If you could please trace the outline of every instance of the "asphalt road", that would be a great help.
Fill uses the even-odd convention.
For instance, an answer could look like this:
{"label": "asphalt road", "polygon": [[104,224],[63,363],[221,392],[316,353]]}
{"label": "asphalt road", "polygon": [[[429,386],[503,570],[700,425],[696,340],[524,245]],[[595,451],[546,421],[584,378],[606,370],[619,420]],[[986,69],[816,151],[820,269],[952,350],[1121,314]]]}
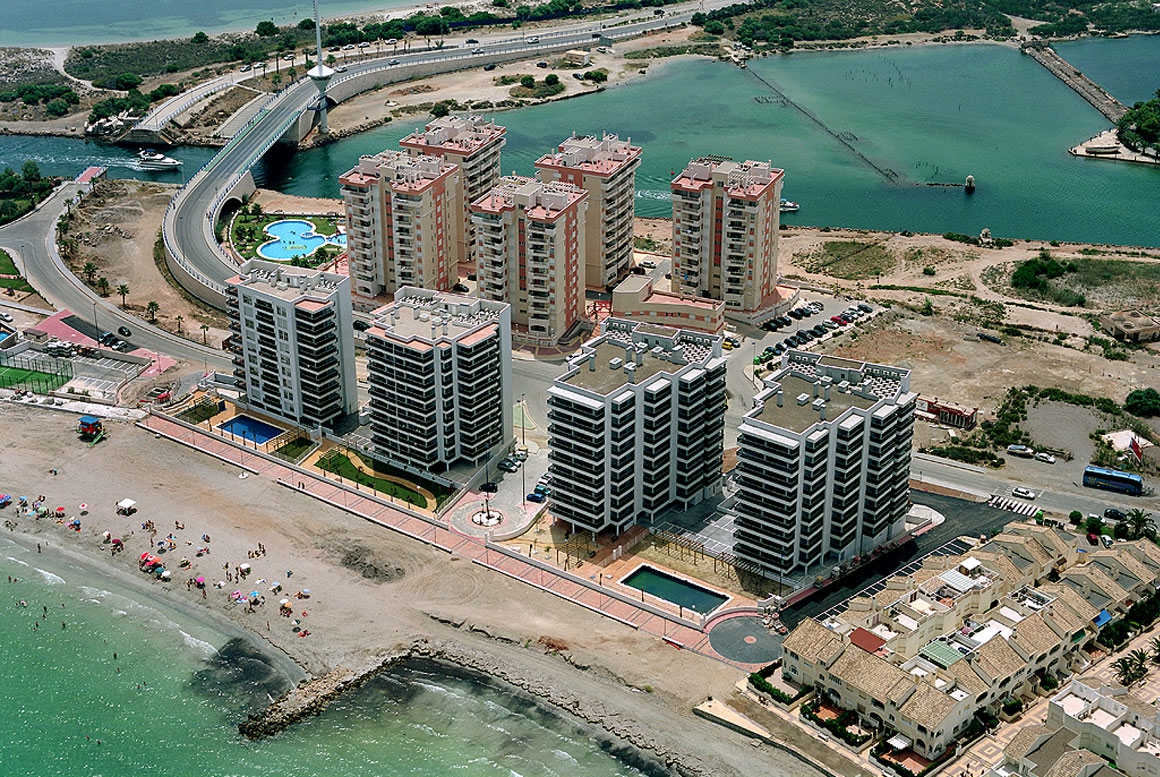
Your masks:
{"label": "asphalt road", "polygon": [[33,213],[0,228],[0,246],[14,255],[29,283],[57,310],[67,308],[82,318],[95,323],[95,327],[103,331],[114,331],[121,326],[127,326],[133,333],[131,340],[134,346],[162,353],[192,365],[202,364],[224,371],[233,370],[230,361],[223,352],[194,343],[160,329],[119,309],[108,300],[96,294],[66,268],[55,247],[55,225],[67,204],[83,188],[73,182],[61,187]]}

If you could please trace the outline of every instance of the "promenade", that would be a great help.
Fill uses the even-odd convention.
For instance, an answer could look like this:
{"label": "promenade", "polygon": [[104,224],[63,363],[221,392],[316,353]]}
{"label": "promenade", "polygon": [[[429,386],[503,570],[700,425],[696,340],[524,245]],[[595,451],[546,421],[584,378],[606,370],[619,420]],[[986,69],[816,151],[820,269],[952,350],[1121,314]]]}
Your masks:
{"label": "promenade", "polygon": [[1049,47],[1025,45],[1021,50],[1039,63],[1103,114],[1113,125],[1127,112],[1127,108],[1105,90],[1074,67]]}
{"label": "promenade", "polygon": [[[281,463],[269,456],[255,452],[213,433],[152,413],[137,424],[143,429],[235,465],[254,475],[269,479],[371,522],[495,571],[656,637],[675,648],[686,649],[749,673],[762,666],[729,660],[712,647],[706,630],[695,626],[693,621],[677,612],[669,613],[655,603],[634,602],[625,594],[612,588],[603,589],[603,568],[592,565],[592,582],[542,561],[528,558],[514,549],[461,533],[433,519],[425,519],[393,505],[388,498],[368,494],[302,468]],[[720,617],[705,624],[722,622]]]}

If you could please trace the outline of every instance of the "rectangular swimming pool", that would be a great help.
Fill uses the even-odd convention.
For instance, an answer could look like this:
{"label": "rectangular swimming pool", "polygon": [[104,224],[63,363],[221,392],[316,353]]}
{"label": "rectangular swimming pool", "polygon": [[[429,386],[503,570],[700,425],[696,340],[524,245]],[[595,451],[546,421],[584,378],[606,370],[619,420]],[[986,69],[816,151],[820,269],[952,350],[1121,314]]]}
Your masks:
{"label": "rectangular swimming pool", "polygon": [[625,585],[637,589],[696,612],[704,614],[714,610],[728,601],[728,597],[669,574],[648,566],[641,566],[622,581]]}
{"label": "rectangular swimming pool", "polygon": [[283,433],[283,430],[259,420],[243,415],[238,415],[217,426],[218,428],[235,436],[260,444],[264,443]]}

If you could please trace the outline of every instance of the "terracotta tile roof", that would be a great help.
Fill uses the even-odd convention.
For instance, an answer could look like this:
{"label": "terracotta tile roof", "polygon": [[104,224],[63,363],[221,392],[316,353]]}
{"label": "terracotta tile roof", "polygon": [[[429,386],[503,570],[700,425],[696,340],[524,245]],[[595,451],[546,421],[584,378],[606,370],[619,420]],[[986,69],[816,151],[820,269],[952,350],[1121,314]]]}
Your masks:
{"label": "terracotta tile roof", "polygon": [[1156,573],[1148,568],[1148,566],[1135,557],[1132,552],[1121,544],[1105,550],[1092,554],[1096,557],[1110,556],[1120,563],[1129,574],[1142,582],[1150,582],[1155,579]]}
{"label": "terracotta tile roof", "polygon": [[1055,583],[1038,586],[1039,590],[1056,598],[1057,604],[1061,602],[1078,615],[1086,624],[1096,617],[1098,609],[1094,607],[1080,594],[1071,587]]}
{"label": "terracotta tile roof", "polygon": [[1046,772],[1042,773],[1042,777],[1077,777],[1087,771],[1088,766],[1105,763],[1105,761],[1094,753],[1086,750],[1072,750],[1059,758]]}
{"label": "terracotta tile roof", "polygon": [[1137,540],[1126,543],[1125,547],[1135,551],[1135,555],[1147,566],[1151,569],[1160,570],[1160,548],[1148,540]]}
{"label": "terracotta tile roof", "polygon": [[914,680],[905,671],[883,659],[860,648],[849,645],[843,649],[842,653],[830,667],[829,671],[851,688],[866,694],[870,697],[882,700],[901,701],[914,686]]}
{"label": "terracotta tile roof", "polygon": [[1102,571],[1089,565],[1085,565],[1067,571],[1063,575],[1063,579],[1081,580],[1086,578],[1092,587],[1099,590],[1114,602],[1120,602],[1128,597],[1128,592]]}
{"label": "terracotta tile roof", "polygon": [[961,688],[974,696],[986,692],[990,687],[989,683],[977,673],[970,662],[961,660],[953,663],[945,671],[954,677]]}
{"label": "terracotta tile roof", "polygon": [[933,730],[938,728],[959,703],[946,694],[925,683],[918,683],[914,693],[907,699],[900,709],[901,713],[915,722]]}
{"label": "terracotta tile roof", "polygon": [[1071,545],[1057,530],[1050,527],[1031,524],[1016,524],[1010,527],[1009,531],[1034,538],[1048,553],[1055,557],[1064,557],[1069,553]]}
{"label": "terracotta tile roof", "polygon": [[989,568],[995,571],[1007,582],[1008,586],[1015,586],[1025,575],[1019,567],[1005,554],[992,552],[976,551],[973,555],[985,564]]}
{"label": "terracotta tile roof", "polygon": [[1060,643],[1060,639],[1056,634],[1045,622],[1041,613],[1035,613],[1016,625],[1012,639],[1029,657],[1033,658],[1051,649]]}
{"label": "terracotta tile roof", "polygon": [[874,653],[887,643],[884,639],[859,626],[850,635],[850,639],[851,643],[870,653]]}
{"label": "terracotta tile roof", "polygon": [[991,639],[974,652],[976,666],[998,681],[1014,674],[1024,666],[1025,662],[1009,644],[1006,639],[996,637]]}
{"label": "terracotta tile roof", "polygon": [[805,660],[814,663],[827,661],[835,655],[841,648],[843,643],[840,636],[812,618],[808,618],[800,623],[783,641],[783,650],[794,652]]}
{"label": "terracotta tile roof", "polygon": [[1053,556],[1038,542],[1028,537],[1006,533],[1001,533],[992,539],[991,543],[1010,552],[1030,559],[1040,566],[1050,566],[1054,560]]}
{"label": "terracotta tile roof", "polygon": [[1051,729],[1044,725],[1030,725],[1019,730],[1004,749],[1004,755],[1007,760],[1017,762],[1026,756],[1041,738],[1051,733]]}

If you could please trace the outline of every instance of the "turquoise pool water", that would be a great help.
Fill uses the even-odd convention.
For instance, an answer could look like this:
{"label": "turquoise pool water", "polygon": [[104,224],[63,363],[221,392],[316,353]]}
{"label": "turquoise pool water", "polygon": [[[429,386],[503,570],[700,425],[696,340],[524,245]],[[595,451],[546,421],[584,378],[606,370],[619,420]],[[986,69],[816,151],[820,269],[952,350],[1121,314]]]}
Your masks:
{"label": "turquoise pool water", "polygon": [[219,425],[219,429],[259,444],[263,444],[281,434],[283,430],[261,421],[244,415],[238,415]]}
{"label": "turquoise pool water", "polygon": [[275,221],[264,229],[273,239],[262,244],[257,250],[258,255],[265,259],[276,261],[288,261],[295,257],[308,257],[324,245],[332,245],[346,249],[346,235],[341,233],[329,238],[315,232],[313,224],[309,221],[293,219]]}
{"label": "turquoise pool water", "polygon": [[685,580],[647,566],[641,566],[622,581],[625,585],[645,592],[693,611],[704,614],[712,611],[724,604],[728,597],[709,590]]}

